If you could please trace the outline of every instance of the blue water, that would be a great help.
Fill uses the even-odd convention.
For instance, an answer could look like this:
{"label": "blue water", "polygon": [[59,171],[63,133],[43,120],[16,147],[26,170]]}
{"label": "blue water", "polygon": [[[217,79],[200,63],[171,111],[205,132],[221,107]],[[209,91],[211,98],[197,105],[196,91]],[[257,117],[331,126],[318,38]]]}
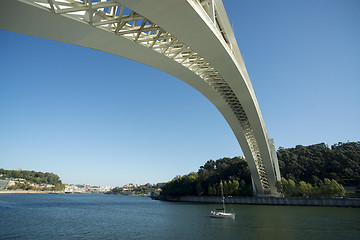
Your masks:
{"label": "blue water", "polygon": [[354,208],[308,207],[280,206],[260,206],[234,205],[228,206],[236,212],[236,219],[214,219],[209,217],[209,211],[218,206],[210,204],[177,203],[157,201],[144,197],[103,195],[104,194],[79,194],[69,195],[59,194],[55,195],[37,194],[14,194],[12,195],[0,195],[0,239],[343,239],[360,239],[360,209]]}

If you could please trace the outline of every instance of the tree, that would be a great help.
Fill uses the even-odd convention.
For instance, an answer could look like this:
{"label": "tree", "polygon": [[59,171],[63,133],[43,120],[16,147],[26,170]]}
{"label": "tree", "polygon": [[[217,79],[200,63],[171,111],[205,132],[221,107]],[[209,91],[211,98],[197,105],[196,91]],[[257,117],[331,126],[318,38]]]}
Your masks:
{"label": "tree", "polygon": [[323,197],[327,197],[344,196],[345,192],[345,191],[344,187],[335,180],[330,180],[325,178],[324,181],[319,180],[319,183],[314,186],[309,183],[303,182],[305,181],[300,181],[298,184],[292,180],[291,179],[287,180],[284,178],[282,178],[282,182],[283,190],[284,195],[289,197],[300,196],[304,197],[306,196]]}
{"label": "tree", "polygon": [[196,185],[196,191],[198,196],[200,196],[204,194],[204,189],[202,187],[200,182],[197,182]]}
{"label": "tree", "polygon": [[55,191],[61,191],[65,189],[65,186],[62,184],[59,183],[55,184],[55,185],[53,189]]}
{"label": "tree", "polygon": [[2,178],[5,179],[5,178],[12,179],[21,178],[26,180],[26,181],[30,183],[41,184],[49,184],[51,185],[62,184],[62,183],[60,179],[56,174],[50,173],[37,172],[33,171],[21,170],[5,170],[3,169],[1,174],[3,175]]}
{"label": "tree", "polygon": [[[287,196],[310,196],[321,195],[324,191],[320,188],[329,188],[327,180],[325,185],[321,179],[333,179],[338,185],[337,185],[330,180],[332,188],[338,189],[336,194],[342,194],[343,190],[342,184],[346,185],[355,184],[360,184],[360,141],[356,142],[340,143],[334,145],[329,148],[324,145],[304,146],[298,145],[294,148],[287,149],[280,147],[277,152],[281,174],[283,178],[277,185],[278,190]],[[215,161],[210,160],[200,167],[197,173],[191,173],[188,175],[178,176],[164,185],[161,195],[171,195],[175,196],[190,195],[212,195],[220,192],[220,180],[224,181],[224,189],[227,195],[252,196],[253,194],[250,170],[245,159],[241,157],[235,157],[233,158],[222,158]]]}
{"label": "tree", "polygon": [[296,196],[298,195],[298,191],[296,185],[296,183],[291,179],[287,180],[284,178],[282,178],[281,182],[283,187],[283,191],[285,196]]}
{"label": "tree", "polygon": [[233,180],[231,186],[231,194],[234,195],[238,195],[239,189],[240,184],[239,183],[237,180]]}
{"label": "tree", "polygon": [[300,181],[299,184],[299,191],[302,197],[303,196],[310,196],[313,192],[313,186],[310,184],[303,181]]}
{"label": "tree", "polygon": [[334,179],[341,184],[348,185],[360,185],[360,141],[357,142],[351,142],[334,144],[331,148],[324,147],[324,145],[316,145],[304,147],[305,146],[298,145],[294,148],[283,149],[285,148],[279,148],[277,152],[281,174],[285,179],[292,179],[297,182],[303,181],[312,184],[318,184],[320,179]]}
{"label": "tree", "polygon": [[[183,196],[184,195],[206,195],[211,196],[220,193],[220,181],[223,181],[224,185],[224,190],[227,195],[234,195],[251,196],[252,194],[251,180],[250,171],[244,158],[236,157],[232,158],[223,158],[215,161],[211,160],[207,161],[204,166],[200,167],[197,173],[193,172],[187,175],[176,177],[165,185],[162,189],[161,195]],[[240,188],[240,183],[242,184],[241,189]]]}
{"label": "tree", "polygon": [[323,183],[319,185],[317,192],[324,196],[330,197],[337,196],[344,196],[345,194],[345,190],[341,184],[340,184],[335,180],[334,179],[332,180],[325,178]]}
{"label": "tree", "polygon": [[216,192],[214,188],[209,184],[208,189],[208,195],[211,196],[216,195]]}

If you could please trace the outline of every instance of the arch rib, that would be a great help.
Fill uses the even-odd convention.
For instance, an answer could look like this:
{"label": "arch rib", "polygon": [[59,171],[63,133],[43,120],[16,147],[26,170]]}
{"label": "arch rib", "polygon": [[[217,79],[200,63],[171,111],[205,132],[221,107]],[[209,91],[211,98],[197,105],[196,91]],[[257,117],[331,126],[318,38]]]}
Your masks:
{"label": "arch rib", "polygon": [[[189,46],[155,23],[136,12],[128,8],[123,4],[116,0],[20,0],[20,1],[43,9],[74,20],[79,21],[112,33],[130,40],[167,57],[197,75],[213,89],[227,103],[242,129],[243,134],[250,149],[257,173],[252,172],[253,178],[259,178],[260,185],[261,189],[256,189],[260,193],[269,192],[272,187],[273,190],[274,181],[269,182],[269,174],[274,175],[274,168],[266,168],[252,125],[245,110],[236,94],[218,71],[203,57]],[[214,1],[218,3],[218,0],[188,0],[198,5],[208,14],[211,21],[230,49],[234,48],[229,39],[228,31],[224,26]]]}

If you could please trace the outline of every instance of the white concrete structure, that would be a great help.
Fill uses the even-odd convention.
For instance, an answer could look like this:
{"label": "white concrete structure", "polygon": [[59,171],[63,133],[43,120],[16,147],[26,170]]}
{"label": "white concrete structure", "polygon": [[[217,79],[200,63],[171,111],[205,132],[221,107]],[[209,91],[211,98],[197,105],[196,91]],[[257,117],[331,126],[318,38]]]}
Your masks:
{"label": "white concrete structure", "polygon": [[269,139],[261,113],[248,75],[235,38],[223,5],[221,0],[0,0],[0,28],[7,30],[68,43],[95,49],[137,61],[151,66],[173,75],[195,88],[210,100],[222,114],[232,129],[241,147],[249,165],[254,185],[258,194],[276,194],[276,181],[281,180],[275,151],[272,143]]}

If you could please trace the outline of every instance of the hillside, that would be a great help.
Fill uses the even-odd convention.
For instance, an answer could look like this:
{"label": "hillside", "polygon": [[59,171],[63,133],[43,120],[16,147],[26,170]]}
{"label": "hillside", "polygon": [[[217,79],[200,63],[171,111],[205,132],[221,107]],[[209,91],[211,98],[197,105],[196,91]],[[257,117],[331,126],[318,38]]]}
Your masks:
{"label": "hillside", "polygon": [[7,170],[0,168],[0,180],[11,180],[15,183],[8,189],[14,190],[18,189],[31,190],[63,190],[64,186],[61,181],[59,176],[55,174],[46,172],[47,173],[24,170]]}
{"label": "hillside", "polygon": [[[303,146],[299,145],[294,148],[285,149],[280,147],[277,152],[282,179],[283,187],[279,186],[285,195],[295,196],[302,195],[343,196],[345,192],[343,186],[356,185],[360,185],[360,142],[337,143],[329,148],[323,144],[310,146]],[[177,176],[165,185],[162,189],[162,195],[182,196],[187,195],[210,196],[219,194],[219,184],[220,180],[224,180],[224,187],[227,194],[237,196],[252,196],[252,190],[250,172],[245,159],[240,157],[224,158],[215,161],[211,160],[207,161],[197,172],[192,172],[183,176]]]}
{"label": "hillside", "polygon": [[297,182],[304,181],[315,185],[319,180],[324,178],[333,179],[346,186],[351,185],[360,185],[360,141],[357,142],[351,142],[334,144],[330,148],[313,145],[307,147],[299,145],[294,148],[287,148],[289,149],[280,148],[277,152],[281,174],[284,178],[293,180]]}

